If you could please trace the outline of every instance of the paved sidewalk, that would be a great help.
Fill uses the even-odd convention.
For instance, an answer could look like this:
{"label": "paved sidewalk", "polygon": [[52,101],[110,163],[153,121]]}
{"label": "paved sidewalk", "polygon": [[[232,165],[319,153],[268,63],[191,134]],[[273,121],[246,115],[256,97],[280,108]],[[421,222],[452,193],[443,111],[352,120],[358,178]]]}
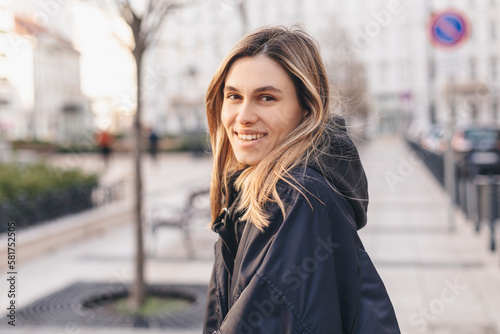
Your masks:
{"label": "paved sidewalk", "polygon": [[486,232],[476,236],[472,223],[466,222],[462,214],[456,212],[455,233],[449,233],[448,212],[448,201],[440,186],[401,139],[395,138],[381,138],[364,148],[362,157],[369,180],[370,197],[368,226],[359,232],[368,252],[374,261],[386,285],[394,304],[403,333],[450,334],[500,334],[500,254],[489,252]]}
{"label": "paved sidewalk", "polygon": [[[417,161],[401,139],[395,137],[377,138],[362,149],[362,157],[369,180],[370,198],[368,226],[359,232],[366,248],[376,265],[386,285],[395,307],[404,334],[500,334],[500,254],[488,252],[487,234],[476,235],[472,224],[466,222],[460,213],[456,215],[456,233],[448,233],[447,202],[446,196],[427,170]],[[18,307],[22,307],[77,281],[128,282],[133,278],[133,231],[130,221],[101,235],[91,237],[57,249],[50,253],[19,264]],[[147,282],[155,283],[206,284],[212,267],[214,234],[206,228],[207,221],[200,219],[194,229],[197,257],[192,261],[187,259],[180,232],[176,230],[160,230],[157,236],[158,248],[155,256],[148,260],[146,271]],[[147,202],[180,204],[190,189],[208,185],[211,164],[209,158],[195,159],[187,155],[162,156],[157,166],[147,160],[145,164],[146,185],[145,190]],[[70,327],[63,325],[57,328],[16,328],[12,331],[0,326],[0,333],[47,334],[112,334],[116,333],[133,334],[151,333],[184,334],[201,333],[201,327],[185,331],[164,329],[160,330]],[[118,158],[110,167],[110,176],[118,172],[129,178],[131,174],[131,164]],[[5,274],[1,273],[0,288],[2,305],[7,305]]]}

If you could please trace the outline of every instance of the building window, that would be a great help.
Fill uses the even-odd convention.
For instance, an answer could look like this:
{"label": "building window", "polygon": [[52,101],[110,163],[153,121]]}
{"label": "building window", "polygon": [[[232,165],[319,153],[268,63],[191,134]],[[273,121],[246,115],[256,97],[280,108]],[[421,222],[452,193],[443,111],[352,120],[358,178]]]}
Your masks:
{"label": "building window", "polygon": [[472,58],[470,59],[469,60],[469,74],[471,79],[475,79],[477,76],[477,63],[476,59]]}
{"label": "building window", "polygon": [[498,105],[498,101],[496,98],[492,103],[492,114],[493,120],[498,120],[498,112],[499,114]]}
{"label": "building window", "polygon": [[434,102],[432,101],[431,100],[429,107],[429,111],[431,124],[436,124],[437,122],[436,107]]}
{"label": "building window", "polygon": [[469,106],[470,106],[470,111],[471,119],[473,120],[477,120],[478,118],[478,107],[476,103],[475,102],[471,102]]}
{"label": "building window", "polygon": [[496,57],[492,57],[490,60],[490,73],[491,81],[496,82],[498,78],[498,60]]}

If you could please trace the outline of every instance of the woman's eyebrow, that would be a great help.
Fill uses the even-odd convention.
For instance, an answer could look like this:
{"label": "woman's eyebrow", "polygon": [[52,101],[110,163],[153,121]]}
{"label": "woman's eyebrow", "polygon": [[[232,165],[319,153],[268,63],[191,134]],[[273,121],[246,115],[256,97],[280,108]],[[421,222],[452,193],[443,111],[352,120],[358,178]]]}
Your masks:
{"label": "woman's eyebrow", "polygon": [[[257,88],[253,91],[253,93],[257,93],[265,91],[270,91],[278,93],[282,93],[282,91],[280,89],[270,85],[266,86],[265,86]],[[223,90],[224,91],[239,91],[238,89],[232,86],[225,86]]]}
{"label": "woman's eyebrow", "polygon": [[254,94],[255,93],[266,91],[270,91],[278,93],[282,93],[282,91],[274,86],[269,85],[267,86],[261,87],[254,90]]}
{"label": "woman's eyebrow", "polygon": [[225,86],[223,90],[224,91],[239,91],[238,89],[232,86]]}

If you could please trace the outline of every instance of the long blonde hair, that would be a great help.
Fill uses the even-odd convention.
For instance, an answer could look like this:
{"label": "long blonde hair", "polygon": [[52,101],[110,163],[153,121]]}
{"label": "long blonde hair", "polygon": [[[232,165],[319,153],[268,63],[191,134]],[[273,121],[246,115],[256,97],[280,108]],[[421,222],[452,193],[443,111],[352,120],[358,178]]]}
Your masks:
{"label": "long blonde hair", "polygon": [[[254,224],[261,230],[269,225],[269,216],[265,209],[266,202],[276,202],[285,216],[285,205],[278,193],[277,186],[278,180],[283,180],[298,189],[299,185],[291,179],[289,173],[293,168],[306,165],[317,159],[326,148],[323,134],[328,123],[329,114],[329,98],[330,90],[325,69],[317,43],[312,37],[298,27],[287,28],[282,26],[260,28],[243,37],[234,47],[219,66],[207,90],[206,101],[207,116],[212,150],[214,157],[210,194],[212,222],[218,217],[224,208],[228,206],[228,198],[229,178],[237,171],[244,169],[235,182],[236,189],[240,192],[239,211],[243,212],[242,218]],[[243,166],[235,158],[226,132],[221,121],[221,112],[223,101],[223,91],[228,71],[234,62],[243,57],[253,57],[263,55],[277,62],[290,76],[295,86],[297,95],[302,107],[307,111],[305,118],[271,153],[257,164],[250,166]]]}

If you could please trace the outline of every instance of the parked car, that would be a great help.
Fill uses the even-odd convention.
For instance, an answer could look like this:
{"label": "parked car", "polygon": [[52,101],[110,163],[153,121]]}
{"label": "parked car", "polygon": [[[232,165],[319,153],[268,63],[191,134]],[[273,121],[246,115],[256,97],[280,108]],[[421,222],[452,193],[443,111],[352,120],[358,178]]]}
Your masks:
{"label": "parked car", "polygon": [[422,136],[421,142],[421,146],[425,149],[436,154],[441,155],[446,151],[448,147],[448,143],[446,137],[446,130],[444,126],[440,124],[435,124],[430,127],[428,132]]}
{"label": "parked car", "polygon": [[453,138],[452,145],[456,154],[456,160],[460,171],[466,175],[489,174],[500,174],[500,128],[493,126],[469,126],[469,127],[456,131]]}
{"label": "parked car", "polygon": [[419,145],[421,144],[422,140],[423,137],[428,133],[431,126],[428,121],[422,120],[423,119],[413,120],[409,127],[407,131],[406,138],[410,141]]}

